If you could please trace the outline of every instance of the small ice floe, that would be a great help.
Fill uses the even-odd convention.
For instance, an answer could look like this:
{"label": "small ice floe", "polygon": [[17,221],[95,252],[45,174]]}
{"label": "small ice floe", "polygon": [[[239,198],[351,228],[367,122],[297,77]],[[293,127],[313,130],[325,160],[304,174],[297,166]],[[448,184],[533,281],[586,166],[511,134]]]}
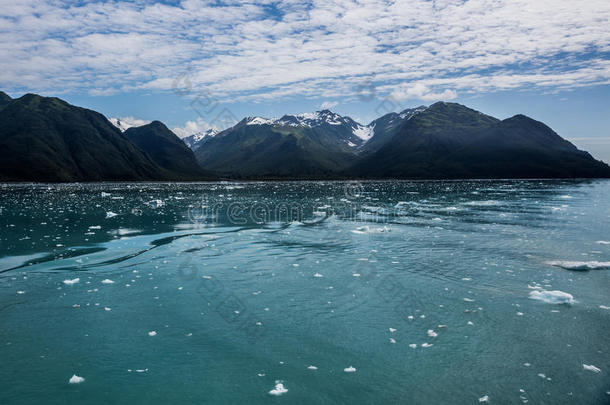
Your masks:
{"label": "small ice floe", "polygon": [[74,374],[69,380],[69,384],[79,384],[85,381],[84,377],[78,376]]}
{"label": "small ice floe", "polygon": [[390,343],[395,344],[396,342],[397,341],[393,338],[389,338],[390,342]]}
{"label": "small ice floe", "polygon": [[155,331],[151,331],[147,333],[149,334],[148,335],[152,337],[156,336],[157,334],[157,332]]}
{"label": "small ice floe", "polygon": [[17,294],[21,295],[26,293],[24,292],[26,291],[19,290],[21,291],[17,291]]}
{"label": "small ice floe", "polygon": [[311,370],[315,370],[319,369],[315,366],[311,365],[307,367],[307,369]]}
{"label": "small ice floe", "polygon": [[284,394],[289,391],[284,386],[282,382],[276,381],[276,383],[275,387],[271,390],[269,392],[270,395],[279,396]]}
{"label": "small ice floe", "polygon": [[437,337],[438,335],[434,330],[430,329],[427,331],[427,335],[430,337]]}
{"label": "small ice floe", "polygon": [[114,281],[109,279],[105,279],[100,282],[103,284],[113,284],[114,282]]}
{"label": "small ice floe", "polygon": [[80,280],[80,278],[76,278],[74,279],[67,279],[62,282],[67,285],[72,285],[78,283]]}
{"label": "small ice floe", "polygon": [[356,368],[352,367],[354,366],[350,366],[346,368],[344,368],[344,372],[349,373],[351,373],[356,372]]}
{"label": "small ice floe", "polygon": [[433,346],[433,344],[426,343],[422,343],[424,344],[421,344],[421,347],[425,348]]}
{"label": "small ice floe", "polygon": [[409,344],[409,347],[413,349],[416,349],[417,348],[417,344]]}
{"label": "small ice floe", "polygon": [[146,203],[149,207],[154,209],[162,207],[166,204],[165,203],[163,200],[158,199],[154,199]]}
{"label": "small ice floe", "polygon": [[469,298],[464,298],[462,299],[466,302],[473,302],[476,300]]}
{"label": "small ice floe", "polygon": [[589,365],[583,364],[583,369],[586,370],[591,371],[596,373],[600,373],[601,371],[602,370],[593,365]]}
{"label": "small ice floe", "polygon": [[484,396],[479,398],[478,401],[482,403],[483,402],[489,402],[489,398],[488,395],[484,395]]}
{"label": "small ice floe", "polygon": [[531,365],[531,363],[524,363],[523,365],[526,367],[530,367]]}
{"label": "small ice floe", "polygon": [[603,305],[599,305],[600,310],[601,309],[605,309],[606,310],[610,309],[610,307]]}
{"label": "small ice floe", "polygon": [[443,329],[441,328],[447,328],[447,325],[441,324],[439,324],[438,327],[439,328]]}
{"label": "small ice floe", "polygon": [[317,278],[322,278],[323,276],[323,275],[319,273],[315,273],[313,276]]}
{"label": "small ice floe", "polygon": [[362,275],[359,273],[355,273],[351,275],[354,277],[359,277]]}
{"label": "small ice floe", "polygon": [[557,290],[552,291],[542,290],[535,290],[530,292],[529,298],[542,301],[546,303],[553,304],[574,304],[575,302],[574,298],[571,294]]}
{"label": "small ice floe", "polygon": [[582,271],[594,270],[605,269],[610,269],[610,262],[588,261],[547,261],[546,264],[557,267],[563,268],[567,270]]}
{"label": "small ice floe", "polygon": [[362,226],[363,227],[359,227],[356,229],[351,231],[352,233],[359,234],[365,234],[384,233],[391,232],[391,229],[385,226],[381,228],[374,227]]}
{"label": "small ice floe", "polygon": [[91,230],[97,230],[101,229],[101,226],[97,225],[95,226],[89,226],[88,229]]}
{"label": "small ice floe", "polygon": [[610,245],[610,241],[606,241],[600,240],[595,242],[598,244],[603,245]]}
{"label": "small ice floe", "polygon": [[468,321],[467,324],[468,325],[472,326],[473,325],[475,324],[471,321]]}
{"label": "small ice floe", "polygon": [[523,312],[517,312],[517,316],[523,316],[524,315]]}
{"label": "small ice floe", "polygon": [[111,211],[107,211],[109,212],[106,212],[106,219],[107,219],[117,216],[118,214]]}
{"label": "small ice floe", "polygon": [[546,379],[546,375],[543,373],[539,373],[538,376],[544,379]]}
{"label": "small ice floe", "polygon": [[111,311],[111,308],[107,307],[104,307],[104,310],[107,311]]}
{"label": "small ice floe", "polygon": [[392,333],[396,332],[397,329],[393,328],[391,328],[390,326],[389,331]]}

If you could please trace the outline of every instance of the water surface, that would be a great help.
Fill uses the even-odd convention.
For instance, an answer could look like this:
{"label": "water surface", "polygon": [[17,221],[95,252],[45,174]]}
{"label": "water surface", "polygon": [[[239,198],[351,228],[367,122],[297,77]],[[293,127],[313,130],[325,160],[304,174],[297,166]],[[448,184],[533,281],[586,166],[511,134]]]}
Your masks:
{"label": "water surface", "polygon": [[[412,182],[378,182],[20,185],[0,185],[0,404],[265,403],[316,404],[349,403],[463,404],[484,401],[507,404],[598,404],[610,401],[610,181]],[[80,384],[67,383],[73,374],[86,379]]]}

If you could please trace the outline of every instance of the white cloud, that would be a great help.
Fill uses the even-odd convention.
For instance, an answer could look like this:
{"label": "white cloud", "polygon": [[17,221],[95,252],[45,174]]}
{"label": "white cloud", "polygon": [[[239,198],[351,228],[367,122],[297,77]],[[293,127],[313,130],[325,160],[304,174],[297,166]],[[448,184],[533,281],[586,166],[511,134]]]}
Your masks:
{"label": "white cloud", "polygon": [[335,101],[324,101],[320,106],[321,109],[331,109],[337,106],[339,103]]}
{"label": "white cloud", "polygon": [[199,117],[196,121],[188,121],[181,127],[176,127],[172,129],[175,134],[181,138],[187,137],[196,133],[205,131],[213,127],[209,125],[209,124]]}
{"label": "white cloud", "polygon": [[402,86],[405,87],[394,91],[391,95],[394,99],[401,101],[406,100],[442,101],[448,101],[457,98],[457,94],[454,90],[446,89],[441,92],[434,92],[426,85],[420,82],[410,86]]}
{"label": "white cloud", "polygon": [[173,80],[189,68],[194,92],[205,90],[236,101],[258,101],[296,96],[332,99],[348,96],[356,97],[354,88],[371,79],[380,97],[390,94],[424,100],[449,99],[463,93],[520,88],[566,89],[610,83],[610,63],[603,54],[610,51],[610,31],[606,28],[610,15],[610,2],[603,0],[576,2],[569,0],[434,0],[321,0],[272,2],[280,13],[267,13],[269,1],[225,1],[221,7],[215,1],[185,0],[170,5],[147,2],[85,2],[77,6],[66,0],[0,0],[0,87],[13,92],[31,91],[53,93],[80,91],[100,95],[139,90],[170,91]]}
{"label": "white cloud", "polygon": [[113,117],[107,119],[118,128],[124,131],[132,127],[137,127],[149,124],[151,121],[135,118],[131,116],[126,117],[116,118]]}

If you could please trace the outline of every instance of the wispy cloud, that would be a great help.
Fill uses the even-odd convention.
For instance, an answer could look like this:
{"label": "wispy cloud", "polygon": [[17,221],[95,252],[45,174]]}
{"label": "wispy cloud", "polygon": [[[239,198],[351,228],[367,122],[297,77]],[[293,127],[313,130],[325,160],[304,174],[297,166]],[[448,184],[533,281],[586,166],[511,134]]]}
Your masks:
{"label": "wispy cloud", "polygon": [[570,0],[507,1],[485,0],[386,1],[382,0],[240,1],[185,0],[170,4],[126,1],[74,3],[60,0],[0,0],[0,87],[10,91],[87,92],[93,95],[105,95],[138,90],[169,91],[175,77],[190,69],[190,79],[195,89],[207,89],[227,99],[238,101],[258,101],[299,96],[332,99],[354,95],[354,88],[371,80],[381,94],[424,100],[455,98],[457,94],[520,88],[566,89],[610,83],[610,31],[606,28],[610,17],[610,1],[592,0],[577,3]]}

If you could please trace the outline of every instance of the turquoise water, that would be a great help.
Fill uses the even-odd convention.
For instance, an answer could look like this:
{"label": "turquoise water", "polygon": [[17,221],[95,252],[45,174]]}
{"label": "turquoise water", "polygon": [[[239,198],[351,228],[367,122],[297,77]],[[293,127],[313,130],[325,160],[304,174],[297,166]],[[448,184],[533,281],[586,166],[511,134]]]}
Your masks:
{"label": "turquoise water", "polygon": [[[485,402],[507,404],[602,404],[610,401],[610,181],[565,182],[555,181],[470,182],[363,182],[41,185],[1,185],[0,190],[0,404],[166,404],[170,403],[409,404],[463,404]],[[85,379],[79,384],[68,383],[73,374]]]}

